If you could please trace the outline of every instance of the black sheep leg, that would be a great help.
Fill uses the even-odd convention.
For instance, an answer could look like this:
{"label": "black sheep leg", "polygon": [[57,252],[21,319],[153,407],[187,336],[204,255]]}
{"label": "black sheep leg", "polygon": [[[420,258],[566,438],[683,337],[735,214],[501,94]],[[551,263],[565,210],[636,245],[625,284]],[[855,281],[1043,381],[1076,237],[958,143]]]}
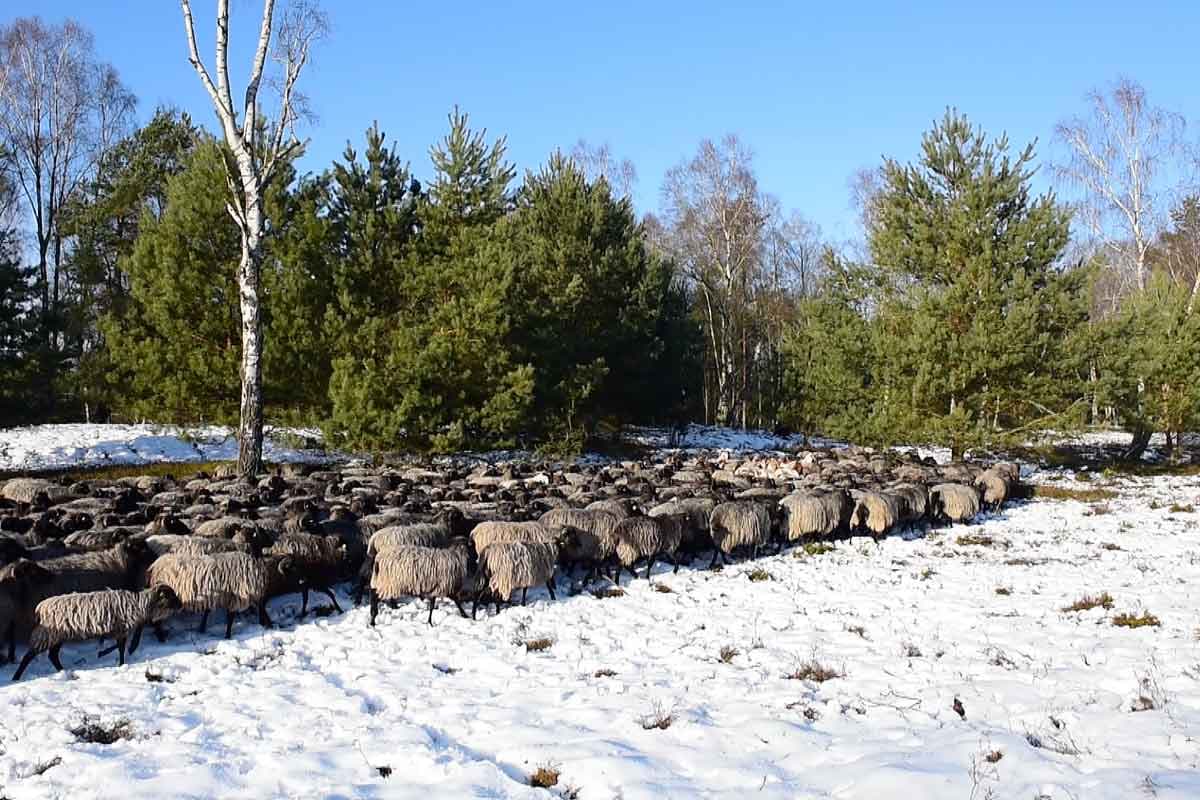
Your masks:
{"label": "black sheep leg", "polygon": [[379,598],[376,590],[372,588],[370,591],[370,610],[369,627],[375,627],[376,619],[379,609]]}
{"label": "black sheep leg", "polygon": [[344,613],[343,609],[340,606],[334,593],[328,588],[320,588],[319,590],[329,598],[336,612],[340,614]]}
{"label": "black sheep leg", "polygon": [[117,639],[116,645],[119,658],[118,661],[119,666],[124,666],[126,657],[126,639],[123,637]]}
{"label": "black sheep leg", "polygon": [[307,586],[302,588],[302,609],[300,615],[301,619],[306,616],[307,612],[309,596],[309,590]]}
{"label": "black sheep leg", "polygon": [[129,650],[129,654],[133,655],[139,647],[144,628],[143,626],[138,626],[134,631]]}
{"label": "black sheep leg", "polygon": [[523,607],[526,605],[527,593],[527,587],[523,587],[522,590],[521,604]]}
{"label": "black sheep leg", "polygon": [[673,574],[677,574],[679,567],[679,560],[676,554],[667,554],[666,558],[667,557],[671,562],[673,566]]}
{"label": "black sheep leg", "polygon": [[428,601],[429,609],[427,623],[431,628],[433,625],[432,617],[436,604],[436,598],[430,597]]}
{"label": "black sheep leg", "polygon": [[168,637],[167,631],[163,622],[155,622],[154,625],[155,636],[160,643],[165,643]]}
{"label": "black sheep leg", "polygon": [[199,630],[200,634],[206,633],[208,623],[209,619],[209,610],[205,610],[202,615]]}
{"label": "black sheep leg", "polygon": [[60,652],[62,645],[59,644],[51,647],[48,653],[50,661],[57,671],[62,672],[64,669],[60,659]]}
{"label": "black sheep leg", "polygon": [[[646,579],[650,580],[654,563],[655,565],[656,557],[653,555],[651,555],[648,560],[646,572]],[[636,573],[635,576],[636,579]]]}
{"label": "black sheep leg", "polygon": [[226,609],[226,623],[225,638],[226,640],[231,639],[234,616],[234,611]]}
{"label": "black sheep leg", "polygon": [[709,570],[715,570],[718,563],[718,559],[721,554],[720,548],[715,548],[714,550],[712,559],[709,565]]}
{"label": "black sheep leg", "polygon": [[8,626],[4,634],[8,644],[7,651],[7,658],[0,663],[9,663],[16,660],[15,643],[15,621],[11,621]]}
{"label": "black sheep leg", "polygon": [[455,604],[460,614],[463,618],[467,618],[468,616],[465,610],[462,605],[460,598],[454,598]]}
{"label": "black sheep leg", "polygon": [[552,578],[545,583],[546,587],[552,600],[557,600],[554,585],[554,579]]}
{"label": "black sheep leg", "polygon": [[12,681],[19,681],[25,671],[39,653],[36,649],[30,648],[25,655],[20,664],[17,671],[12,677]]}
{"label": "black sheep leg", "polygon": [[266,600],[264,599],[258,603],[258,612],[260,625],[265,628],[270,629],[274,627],[273,623],[266,610]]}

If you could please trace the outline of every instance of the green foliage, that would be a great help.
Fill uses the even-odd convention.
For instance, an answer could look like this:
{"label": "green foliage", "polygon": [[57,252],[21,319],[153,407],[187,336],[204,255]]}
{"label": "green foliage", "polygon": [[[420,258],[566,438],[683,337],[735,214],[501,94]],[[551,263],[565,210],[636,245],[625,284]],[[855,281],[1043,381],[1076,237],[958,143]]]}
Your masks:
{"label": "green foliage", "polygon": [[20,252],[15,231],[0,229],[0,427],[35,421],[46,411],[46,356],[39,318],[34,309],[36,299],[33,289],[34,269],[21,267]]}

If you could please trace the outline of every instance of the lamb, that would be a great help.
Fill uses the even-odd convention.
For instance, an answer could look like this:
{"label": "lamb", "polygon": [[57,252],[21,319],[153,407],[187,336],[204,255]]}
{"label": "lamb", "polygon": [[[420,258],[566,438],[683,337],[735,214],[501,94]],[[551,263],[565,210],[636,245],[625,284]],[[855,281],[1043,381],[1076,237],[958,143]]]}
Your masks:
{"label": "lamb", "polygon": [[714,546],[714,555],[709,569],[715,568],[719,557],[726,564],[728,557],[739,547],[751,547],[756,556],[760,547],[768,542],[770,536],[771,524],[770,514],[764,506],[753,501],[733,501],[719,504],[715,506],[710,517],[709,530]]}
{"label": "lamb", "polygon": [[618,523],[615,532],[617,540],[616,554],[618,558],[615,583],[619,584],[621,570],[626,569],[636,578],[633,565],[643,558],[648,560],[646,578],[650,578],[655,559],[661,555],[671,561],[677,573],[679,564],[675,557],[683,535],[683,529],[687,519],[686,515],[662,515],[655,517],[643,516],[626,518]]}
{"label": "lamb", "polygon": [[296,572],[292,557],[274,557],[270,559],[258,559],[249,554],[234,552],[200,556],[166,555],[155,561],[147,572],[149,586],[166,585],[175,591],[187,611],[203,613],[199,632],[206,632],[209,613],[213,610],[226,610],[226,639],[231,638],[234,614],[252,607],[257,607],[260,623],[265,628],[273,627],[265,606],[272,585],[269,570],[273,570],[286,579]]}
{"label": "lamb", "polygon": [[274,583],[269,596],[276,596],[296,591],[302,592],[302,606],[300,617],[306,616],[310,588],[319,591],[330,599],[334,609],[339,613],[343,612],[331,587],[341,579],[347,552],[347,546],[337,537],[298,533],[286,534],[264,552],[268,556],[289,556],[295,559],[296,574],[286,576],[279,574],[272,576]]}
{"label": "lamb", "polygon": [[565,529],[552,541],[524,541],[502,542],[491,544],[479,553],[479,587],[472,612],[473,618],[480,599],[486,591],[492,597],[498,613],[501,602],[510,602],[513,591],[519,587],[522,591],[521,605],[526,604],[527,588],[541,584],[545,585],[552,599],[556,598],[553,584],[560,545],[568,546],[573,533],[570,529]]}
{"label": "lamb", "polygon": [[867,491],[858,495],[852,518],[852,527],[860,529],[866,529],[876,538],[882,537],[896,525],[900,518],[900,503],[895,495],[881,492]]}
{"label": "lamb", "polygon": [[48,584],[53,580],[53,575],[36,563],[26,560],[21,560],[0,568],[0,635],[8,644],[6,657],[0,663],[7,663],[15,660],[15,645],[18,623],[28,624],[27,618],[31,618],[36,594],[38,587]]}
{"label": "lamb", "polygon": [[138,592],[112,590],[64,595],[46,599],[37,605],[34,614],[34,627],[29,638],[29,648],[12,680],[19,680],[36,655],[48,651],[50,661],[58,672],[64,669],[58,655],[63,644],[96,638],[114,637],[119,655],[119,664],[124,665],[127,638],[132,631],[136,643],[144,625],[161,622],[181,607],[180,599],[173,590],[163,585]]}
{"label": "lamb", "polygon": [[1012,481],[1007,477],[1008,473],[997,466],[983,472],[976,477],[973,483],[974,487],[980,492],[982,501],[984,505],[994,510],[999,509],[1012,493]]}
{"label": "lamb", "polygon": [[930,488],[930,513],[935,519],[951,522],[968,522],[979,514],[981,508],[979,493],[972,487],[957,483],[941,483]]}
{"label": "lamb", "polygon": [[544,543],[552,541],[553,537],[545,527],[537,522],[519,522],[485,521],[475,526],[471,533],[471,537],[477,552],[481,557],[486,549],[495,544],[518,542],[540,542]]}
{"label": "lamb", "polygon": [[433,626],[432,617],[438,598],[452,599],[463,618],[467,615],[460,602],[468,590],[473,568],[470,544],[466,539],[458,539],[451,547],[441,548],[413,546],[400,546],[383,551],[375,558],[370,578],[370,627],[375,626],[380,600],[391,601],[410,596],[428,600],[429,608],[428,625]]}

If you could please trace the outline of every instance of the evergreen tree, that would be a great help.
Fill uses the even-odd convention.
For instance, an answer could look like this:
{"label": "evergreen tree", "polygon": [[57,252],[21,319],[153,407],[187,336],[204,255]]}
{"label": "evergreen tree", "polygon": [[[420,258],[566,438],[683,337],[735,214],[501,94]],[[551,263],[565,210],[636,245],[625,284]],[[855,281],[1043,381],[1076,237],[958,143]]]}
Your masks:
{"label": "evergreen tree", "polygon": [[1069,216],[1050,193],[1035,198],[1031,192],[1033,145],[1010,158],[1006,137],[991,142],[963,116],[949,110],[943,120],[924,136],[919,160],[909,166],[886,160],[869,238],[870,250],[885,287],[879,302],[878,397],[877,418],[951,445],[955,451],[995,437],[1004,428],[1045,414],[1049,384],[1071,378],[1064,365],[1063,342],[1085,318],[1081,274],[1056,268],[1069,237]]}
{"label": "evergreen tree", "polygon": [[0,228],[0,427],[36,421],[45,409],[44,343],[40,334],[39,317],[36,311],[36,294],[34,290],[35,269],[22,267],[16,231]]}

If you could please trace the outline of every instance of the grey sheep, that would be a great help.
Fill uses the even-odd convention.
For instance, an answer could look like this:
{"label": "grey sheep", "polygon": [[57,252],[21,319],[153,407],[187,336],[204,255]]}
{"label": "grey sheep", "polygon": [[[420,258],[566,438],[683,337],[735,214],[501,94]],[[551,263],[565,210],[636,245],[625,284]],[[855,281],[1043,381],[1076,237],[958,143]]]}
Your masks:
{"label": "grey sheep", "polygon": [[63,595],[47,599],[38,604],[34,613],[34,627],[29,638],[29,648],[13,678],[18,681],[38,653],[47,652],[56,671],[64,670],[58,655],[62,644],[106,637],[115,638],[120,665],[124,665],[127,638],[133,633],[135,651],[143,627],[148,624],[160,623],[181,607],[180,599],[173,590],[163,585],[139,592],[113,590]]}
{"label": "grey sheep", "polygon": [[142,540],[130,538],[109,549],[64,555],[42,561],[41,566],[53,575],[53,580],[39,589],[39,600],[61,594],[99,591],[105,589],[135,589],[143,566],[150,558],[149,550]]}
{"label": "grey sheep", "polygon": [[198,536],[162,534],[146,537],[144,541],[156,557],[172,553],[183,555],[209,555],[221,552],[251,552],[251,545],[238,535],[230,540]]}
{"label": "grey sheep", "polygon": [[223,516],[215,519],[202,522],[194,528],[193,534],[197,536],[229,539],[239,532],[244,532],[246,528],[253,527],[253,523],[245,518],[230,516]]}
{"label": "grey sheep", "polygon": [[607,511],[615,516],[620,520],[632,516],[638,512],[637,504],[635,500],[631,498],[610,498],[597,500],[590,503],[585,507],[585,510],[598,510]]}
{"label": "grey sheep", "polygon": [[981,473],[975,478],[973,485],[980,492],[982,503],[993,510],[1000,508],[1012,493],[1012,483],[1005,472],[996,466]]}
{"label": "grey sheep", "polygon": [[108,528],[104,529],[80,531],[71,534],[63,539],[63,544],[72,549],[92,551],[109,549],[132,536],[137,535],[137,531],[127,528]]}
{"label": "grey sheep", "polygon": [[620,520],[609,511],[598,509],[555,508],[544,513],[537,521],[547,530],[570,527],[578,532],[569,545],[559,553],[564,565],[573,566],[577,564],[588,565],[593,575],[616,555],[617,543],[616,530]]}
{"label": "grey sheep", "polygon": [[850,500],[842,490],[831,492],[810,491],[796,493],[786,496],[779,502],[784,512],[785,536],[787,541],[795,542],[809,537],[830,535],[842,527],[844,518],[850,516],[845,512]]}
{"label": "grey sheep", "polygon": [[979,493],[973,487],[957,483],[941,483],[930,488],[930,514],[937,520],[957,523],[970,521],[979,514],[981,507]]}
{"label": "grey sheep", "polygon": [[446,548],[400,546],[383,551],[375,558],[370,579],[370,627],[375,626],[380,600],[392,601],[407,597],[416,597],[429,601],[428,625],[433,626],[432,617],[438,598],[452,599],[463,618],[467,615],[461,603],[462,598],[469,590],[472,571],[470,544],[463,538]]}
{"label": "grey sheep", "polygon": [[769,542],[771,527],[770,512],[762,505],[753,501],[733,501],[719,504],[715,506],[710,517],[709,531],[714,547],[714,555],[709,569],[716,567],[718,558],[727,563],[727,559],[738,547],[750,547],[756,556],[759,548]]}
{"label": "grey sheep", "polygon": [[373,557],[384,550],[405,546],[430,547],[444,547],[449,541],[448,531],[439,524],[428,522],[413,523],[389,526],[376,532],[371,536],[367,546],[367,557]]}
{"label": "grey sheep", "polygon": [[901,483],[891,487],[886,491],[900,501],[900,521],[912,524],[917,523],[924,519],[928,506],[928,491],[923,484]]}
{"label": "grey sheep", "polygon": [[331,600],[333,608],[339,613],[343,611],[331,587],[341,579],[347,555],[347,546],[338,537],[299,533],[290,533],[282,536],[263,553],[268,556],[293,558],[294,570],[289,574],[276,573],[272,575],[273,586],[268,596],[272,597],[299,591],[302,595],[302,605],[300,617],[306,616],[310,589],[319,591]]}
{"label": "grey sheep", "polygon": [[224,610],[226,614],[226,639],[231,638],[234,614],[256,606],[262,627],[273,627],[265,606],[272,583],[271,569],[282,578],[288,578],[295,570],[294,562],[290,557],[259,559],[245,553],[235,552],[200,556],[166,555],[154,562],[146,574],[150,586],[166,585],[174,590],[187,611],[203,613],[199,632],[206,632],[209,614],[212,610]]}
{"label": "grey sheep", "polygon": [[865,491],[858,495],[852,518],[852,528],[868,530],[876,539],[885,535],[900,521],[900,503],[897,497],[886,492]]}
{"label": "grey sheep", "polygon": [[50,583],[53,579],[53,575],[34,562],[26,560],[21,560],[0,568],[0,639],[8,643],[6,656],[0,663],[6,663],[15,660],[15,640],[18,626],[27,627],[32,624],[32,618],[39,587]]}
{"label": "grey sheep", "polygon": [[493,543],[479,553],[479,586],[472,613],[473,617],[481,597],[486,593],[490,595],[498,612],[500,604],[510,602],[512,594],[518,588],[522,590],[521,604],[525,605],[528,588],[544,584],[553,600],[556,596],[553,586],[560,544],[567,545],[573,532],[570,528],[557,535],[557,541],[517,541]]}
{"label": "grey sheep", "polygon": [[50,481],[30,478],[15,478],[6,482],[0,492],[0,497],[13,502],[29,505],[48,500],[50,490],[55,487]]}
{"label": "grey sheep", "polygon": [[681,497],[653,507],[647,512],[649,516],[657,516],[669,514],[687,514],[689,522],[684,531],[684,539],[681,546],[691,552],[705,549],[711,542],[708,535],[710,515],[717,502],[712,498],[706,497]]}
{"label": "grey sheep", "polygon": [[550,542],[555,537],[543,526],[537,522],[520,522],[484,521],[475,526],[471,533],[471,538],[480,557],[491,545],[516,542]]}
{"label": "grey sheep", "polygon": [[663,557],[671,561],[677,573],[679,564],[675,556],[683,537],[683,529],[687,519],[686,515],[661,515],[656,517],[643,516],[626,518],[620,521],[616,528],[618,566],[616,572],[616,582],[619,586],[621,569],[628,570],[633,577],[637,577],[633,567],[636,562],[644,558],[648,562],[646,576],[649,580],[656,557]]}

